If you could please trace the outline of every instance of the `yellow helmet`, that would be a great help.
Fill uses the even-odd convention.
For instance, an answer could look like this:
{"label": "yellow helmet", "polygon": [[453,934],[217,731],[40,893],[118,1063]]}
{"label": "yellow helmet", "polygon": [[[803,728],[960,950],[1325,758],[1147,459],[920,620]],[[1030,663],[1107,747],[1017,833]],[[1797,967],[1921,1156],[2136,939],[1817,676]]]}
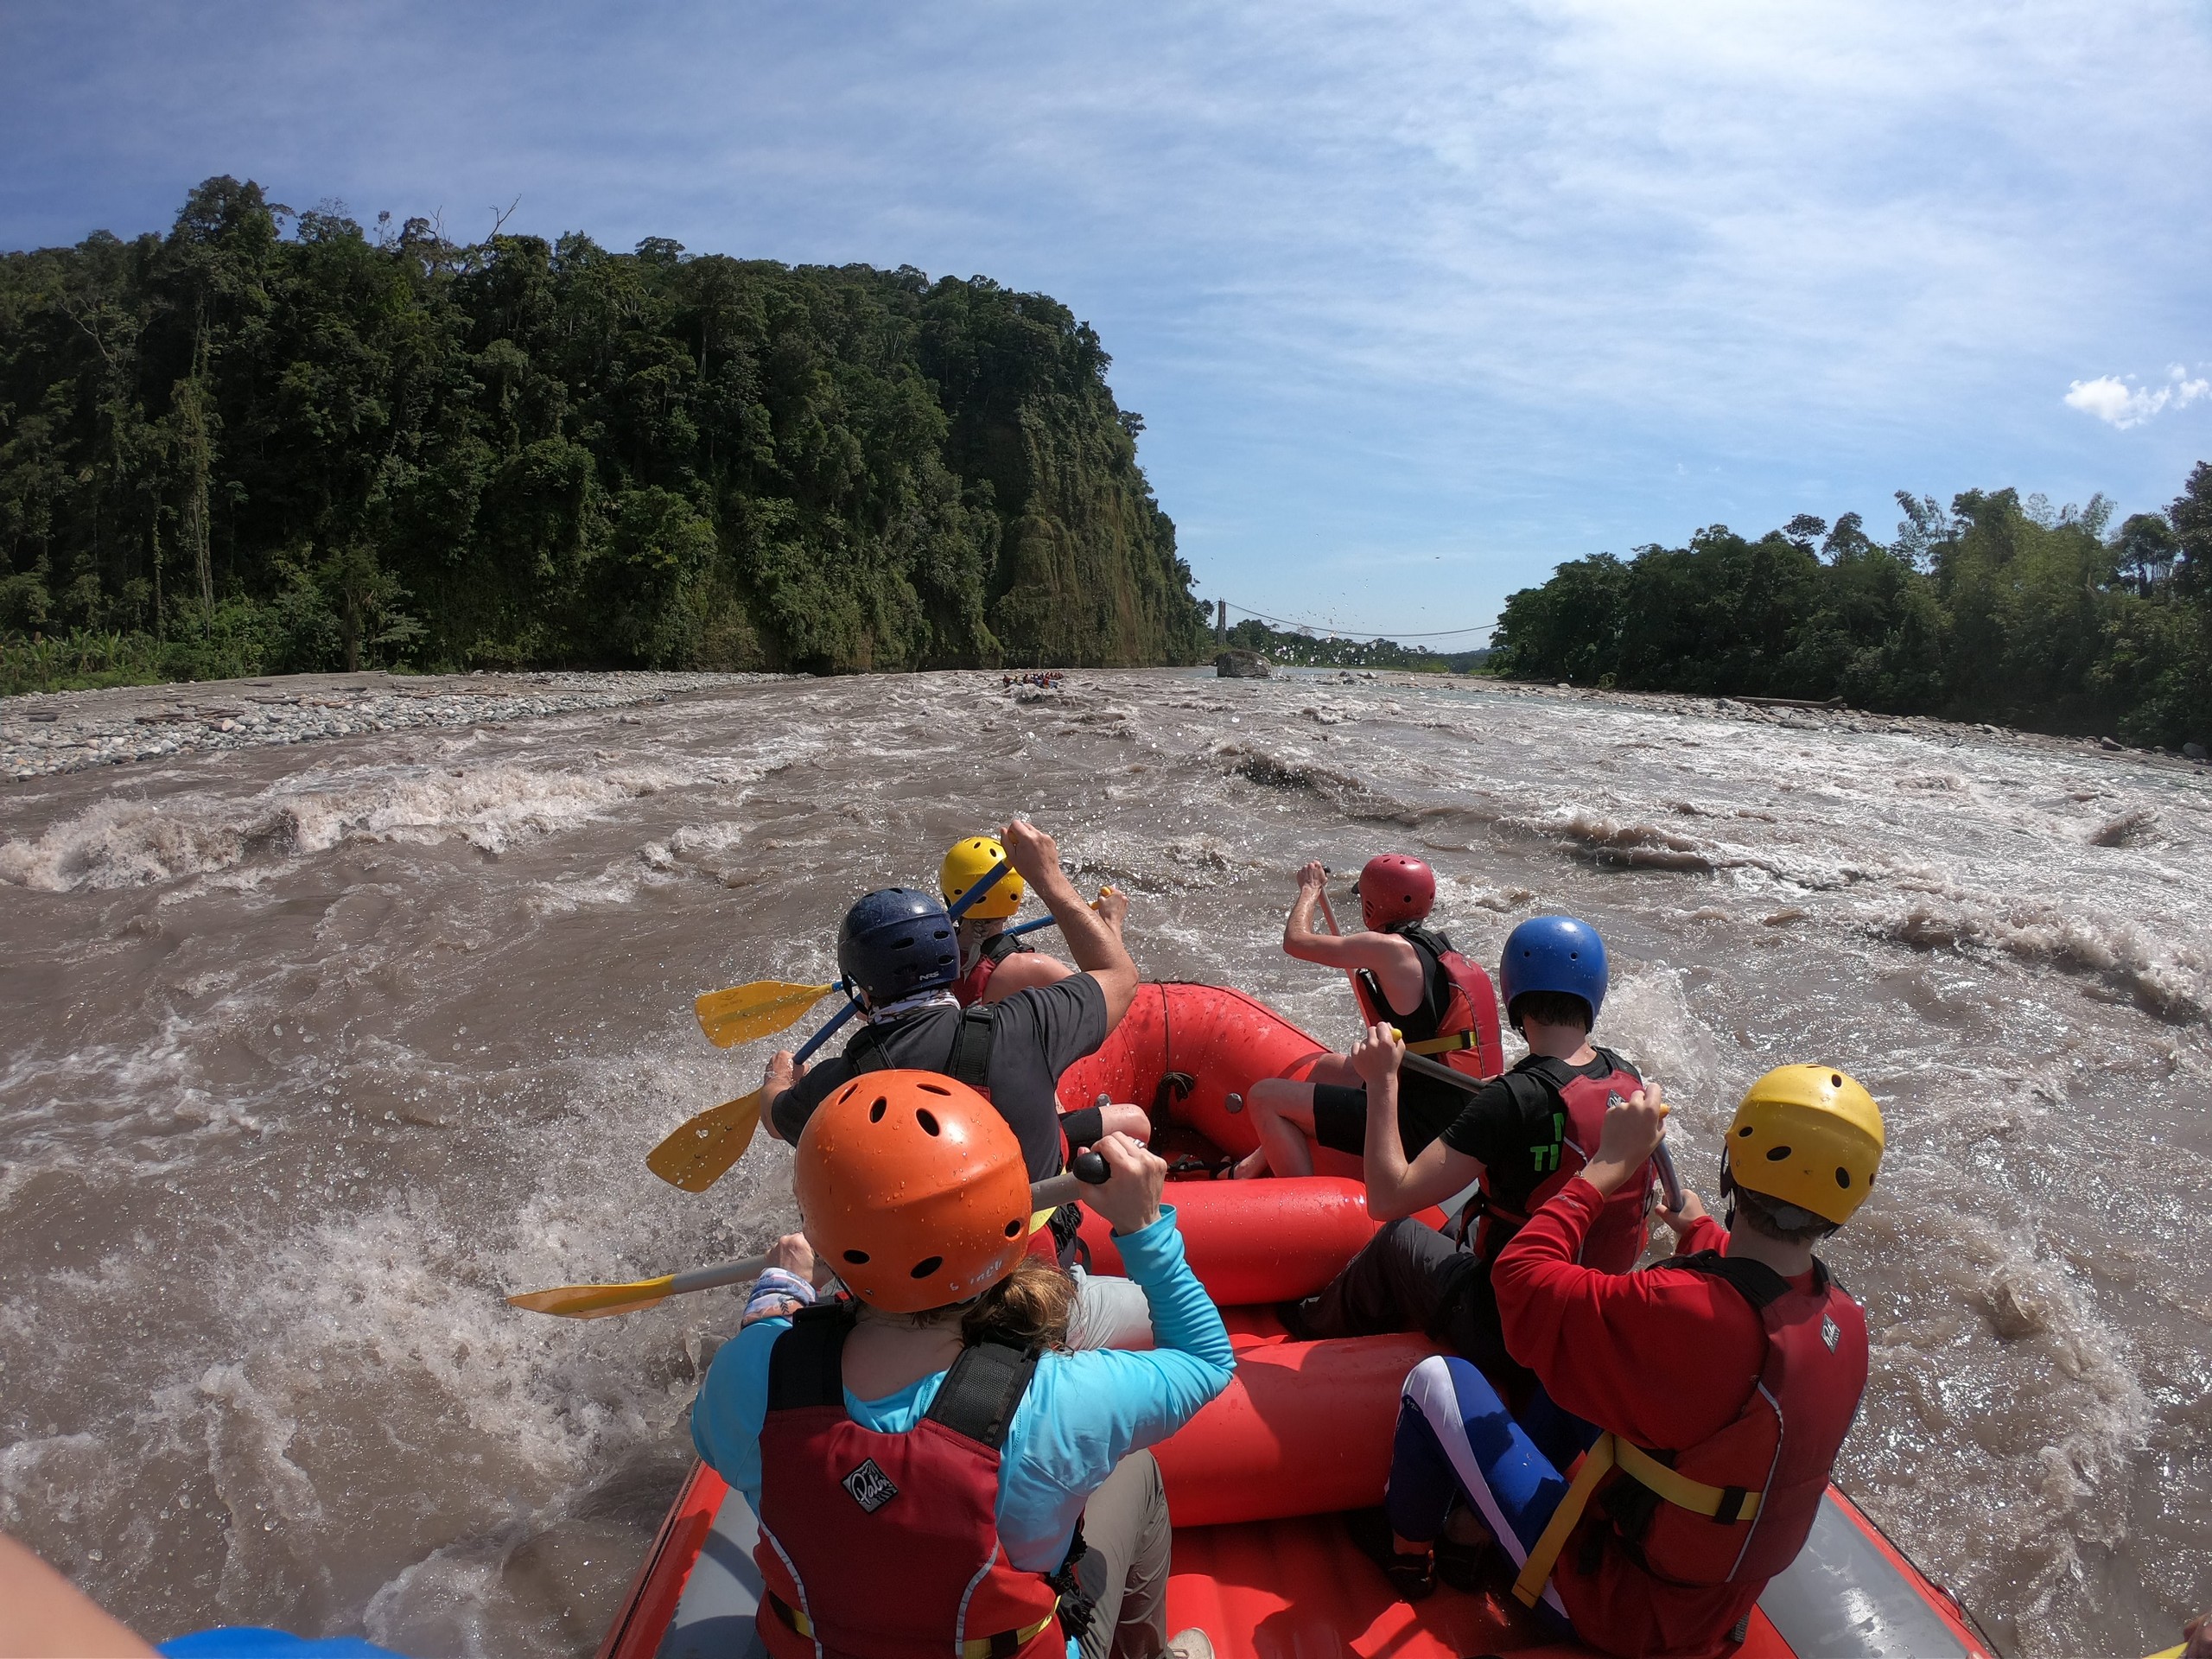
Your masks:
{"label": "yellow helmet", "polygon": [[1879,1109],[1866,1090],[1847,1074],[1830,1066],[1802,1064],[1777,1067],[1758,1080],[1743,1098],[1727,1131],[1728,1171],[1738,1187],[1801,1209],[1838,1224],[1847,1222],[1871,1191],[1885,1147],[1885,1129]]}
{"label": "yellow helmet", "polygon": [[[994,837],[976,836],[958,842],[947,852],[940,867],[940,887],[947,906],[955,904],[979,878],[1007,859],[1002,844]],[[1019,875],[1008,870],[963,914],[966,918],[988,919],[1010,918],[1017,912],[1027,889]]]}

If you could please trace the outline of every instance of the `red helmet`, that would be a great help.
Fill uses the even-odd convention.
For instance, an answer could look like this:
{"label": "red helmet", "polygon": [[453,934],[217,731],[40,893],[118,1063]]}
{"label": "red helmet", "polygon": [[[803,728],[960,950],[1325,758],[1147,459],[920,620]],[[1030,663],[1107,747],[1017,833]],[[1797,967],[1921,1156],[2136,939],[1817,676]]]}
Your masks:
{"label": "red helmet", "polygon": [[1436,888],[1433,872],[1423,860],[1406,855],[1389,854],[1371,858],[1363,868],[1355,888],[1361,899],[1363,925],[1370,931],[1387,931],[1425,918],[1433,906]]}

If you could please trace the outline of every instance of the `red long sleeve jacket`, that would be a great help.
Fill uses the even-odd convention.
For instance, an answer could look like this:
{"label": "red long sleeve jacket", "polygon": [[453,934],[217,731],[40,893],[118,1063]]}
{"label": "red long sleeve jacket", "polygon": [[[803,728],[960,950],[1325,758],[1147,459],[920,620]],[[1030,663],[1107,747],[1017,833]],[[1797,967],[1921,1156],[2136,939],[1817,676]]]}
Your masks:
{"label": "red long sleeve jacket", "polygon": [[[1624,1275],[1582,1268],[1574,1259],[1604,1200],[1588,1182],[1577,1179],[1541,1208],[1501,1253],[1492,1273],[1508,1351],[1535,1373],[1560,1407],[1649,1449],[1681,1449],[1715,1433],[1738,1416],[1758,1385],[1767,1350],[1761,1319],[1741,1294],[1719,1278],[1660,1265]],[[1553,1580],[1579,1636],[1610,1653],[1640,1656],[1703,1656],[1726,1651],[1728,1632],[1757,1600],[1763,1582],[1685,1587],[1653,1578],[1625,1552],[1594,1502],[1560,1553]],[[1677,1246],[1680,1254],[1727,1248],[1728,1233],[1709,1217],[1694,1224]]]}

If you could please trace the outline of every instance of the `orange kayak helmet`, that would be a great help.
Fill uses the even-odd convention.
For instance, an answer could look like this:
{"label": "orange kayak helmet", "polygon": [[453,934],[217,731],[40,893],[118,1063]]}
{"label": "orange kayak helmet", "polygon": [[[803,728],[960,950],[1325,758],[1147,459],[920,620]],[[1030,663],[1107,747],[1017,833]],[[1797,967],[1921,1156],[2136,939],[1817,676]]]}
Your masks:
{"label": "orange kayak helmet", "polygon": [[1031,1210],[1028,1173],[1018,1139],[1001,1115],[976,1090],[949,1077],[912,1069],[865,1072],[830,1095],[810,1118],[798,1143],[794,1182],[804,1230],[814,1248],[858,1299],[889,1313],[914,1313],[969,1300],[1009,1274],[1027,1249]]}

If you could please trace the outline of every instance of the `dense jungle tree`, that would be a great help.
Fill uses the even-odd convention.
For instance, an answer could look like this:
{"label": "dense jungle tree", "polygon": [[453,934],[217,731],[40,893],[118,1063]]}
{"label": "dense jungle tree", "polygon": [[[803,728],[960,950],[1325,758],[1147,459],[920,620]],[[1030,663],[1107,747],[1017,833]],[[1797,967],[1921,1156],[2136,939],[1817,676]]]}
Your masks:
{"label": "dense jungle tree", "polygon": [[1877,710],[1929,713],[2072,734],[2113,734],[2144,744],[2212,743],[2212,465],[2198,464],[2170,509],[2133,516],[2110,531],[2111,505],[2101,497],[2063,511],[2011,489],[1959,493],[1946,510],[1929,497],[1897,496],[1904,515],[1891,544],[1873,542],[1854,513],[1834,524],[1804,514],[1753,542],[1721,525],[1700,531],[1685,548],[1642,547],[1626,562],[1605,553],[1560,564],[1547,582],[1510,596],[1495,637],[1498,673],[1641,690],[1824,699],[1835,696]]}
{"label": "dense jungle tree", "polygon": [[615,254],[579,234],[454,244],[422,219],[365,229],[334,205],[293,215],[251,184],[218,177],[195,189],[169,232],[0,256],[0,638],[105,638],[139,671],[199,675],[397,663],[433,667],[588,664],[847,670],[963,664],[1129,664],[1195,660],[1211,643],[1169,521],[1135,461],[1136,416],[1116,409],[1098,336],[1052,298],[903,269],[799,267],[687,253],[663,238]]}

